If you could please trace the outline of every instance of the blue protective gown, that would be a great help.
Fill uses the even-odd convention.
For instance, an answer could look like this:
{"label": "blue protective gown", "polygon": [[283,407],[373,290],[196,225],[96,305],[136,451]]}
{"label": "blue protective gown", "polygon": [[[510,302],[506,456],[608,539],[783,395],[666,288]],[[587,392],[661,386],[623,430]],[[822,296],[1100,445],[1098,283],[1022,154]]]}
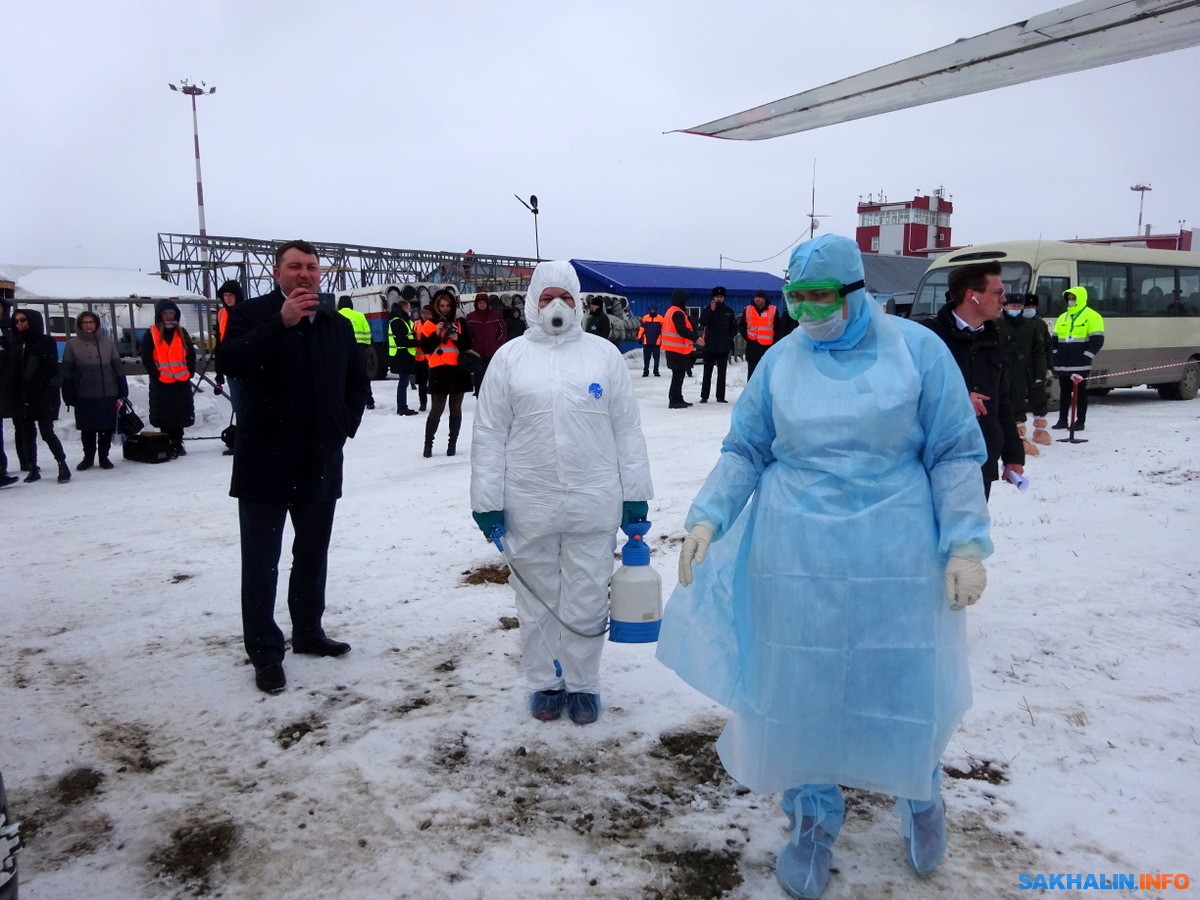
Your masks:
{"label": "blue protective gown", "polygon": [[821,347],[799,329],[771,348],[736,404],[718,462],[694,502],[684,525],[707,521],[716,526],[714,543],[689,588],[677,587],[666,608],[657,656],[690,684],[734,712],[716,747],[729,774],[755,791],[772,792],[806,784],[843,784],[919,800],[931,798],[931,774],[971,699],[965,640],[965,614],[951,611],[944,590],[944,568],[950,552],[982,558],[992,553],[987,510],[978,473],[986,451],[960,372],[940,338],[918,324],[888,316],[862,296],[851,307],[853,323],[840,347]]}

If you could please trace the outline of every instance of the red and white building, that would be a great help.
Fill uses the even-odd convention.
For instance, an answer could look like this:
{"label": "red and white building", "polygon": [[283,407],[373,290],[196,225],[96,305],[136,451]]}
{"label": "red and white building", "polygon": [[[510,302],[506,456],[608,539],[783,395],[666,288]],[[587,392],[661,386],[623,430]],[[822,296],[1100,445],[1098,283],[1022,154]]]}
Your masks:
{"label": "red and white building", "polygon": [[946,197],[943,189],[939,188],[931,195],[915,196],[911,200],[891,202],[881,193],[877,199],[872,195],[857,204],[858,226],[856,230],[856,241],[861,251],[867,253],[932,258],[952,249],[950,218],[954,205]]}

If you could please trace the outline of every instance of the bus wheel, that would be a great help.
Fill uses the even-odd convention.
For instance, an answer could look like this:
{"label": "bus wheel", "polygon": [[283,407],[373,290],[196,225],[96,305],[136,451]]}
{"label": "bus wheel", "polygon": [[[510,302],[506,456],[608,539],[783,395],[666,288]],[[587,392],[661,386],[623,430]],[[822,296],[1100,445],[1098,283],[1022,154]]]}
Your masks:
{"label": "bus wheel", "polygon": [[1200,389],[1200,363],[1192,361],[1185,366],[1178,382],[1156,386],[1161,398],[1173,400],[1190,400],[1196,397]]}
{"label": "bus wheel", "polygon": [[386,358],[386,348],[381,354],[380,347],[384,345],[373,343],[366,346],[366,367],[369,380],[377,380],[386,377],[387,367],[380,362]]}

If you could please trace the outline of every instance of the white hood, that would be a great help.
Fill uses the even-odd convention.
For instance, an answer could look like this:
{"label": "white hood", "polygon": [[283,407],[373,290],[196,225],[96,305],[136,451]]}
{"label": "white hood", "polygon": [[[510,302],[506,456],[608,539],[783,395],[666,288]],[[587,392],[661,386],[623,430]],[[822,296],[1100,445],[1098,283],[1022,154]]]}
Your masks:
{"label": "white hood", "polygon": [[[575,340],[582,334],[583,313],[581,307],[581,287],[577,274],[569,262],[560,260],[539,263],[532,274],[530,284],[525,296],[525,317],[528,324],[525,336],[536,341],[550,340],[554,341]],[[539,296],[547,287],[557,287],[566,290],[575,300],[575,308],[566,310],[567,326],[561,333],[553,334],[543,329],[542,316],[543,310],[539,308]]]}

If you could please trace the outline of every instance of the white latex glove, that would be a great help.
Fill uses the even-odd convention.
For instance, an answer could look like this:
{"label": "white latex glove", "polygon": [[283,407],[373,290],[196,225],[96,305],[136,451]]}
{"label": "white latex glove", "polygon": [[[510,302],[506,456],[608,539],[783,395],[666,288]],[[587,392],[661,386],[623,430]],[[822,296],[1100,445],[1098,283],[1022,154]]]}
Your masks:
{"label": "white latex glove", "polygon": [[951,604],[951,610],[958,611],[975,603],[981,596],[987,584],[986,571],[981,561],[959,556],[951,556],[948,562],[945,573],[946,598]]}
{"label": "white latex glove", "polygon": [[715,529],[707,523],[698,523],[693,526],[683,543],[678,566],[678,580],[681,585],[688,586],[693,582],[692,568],[693,560],[697,566],[703,563],[714,535]]}

